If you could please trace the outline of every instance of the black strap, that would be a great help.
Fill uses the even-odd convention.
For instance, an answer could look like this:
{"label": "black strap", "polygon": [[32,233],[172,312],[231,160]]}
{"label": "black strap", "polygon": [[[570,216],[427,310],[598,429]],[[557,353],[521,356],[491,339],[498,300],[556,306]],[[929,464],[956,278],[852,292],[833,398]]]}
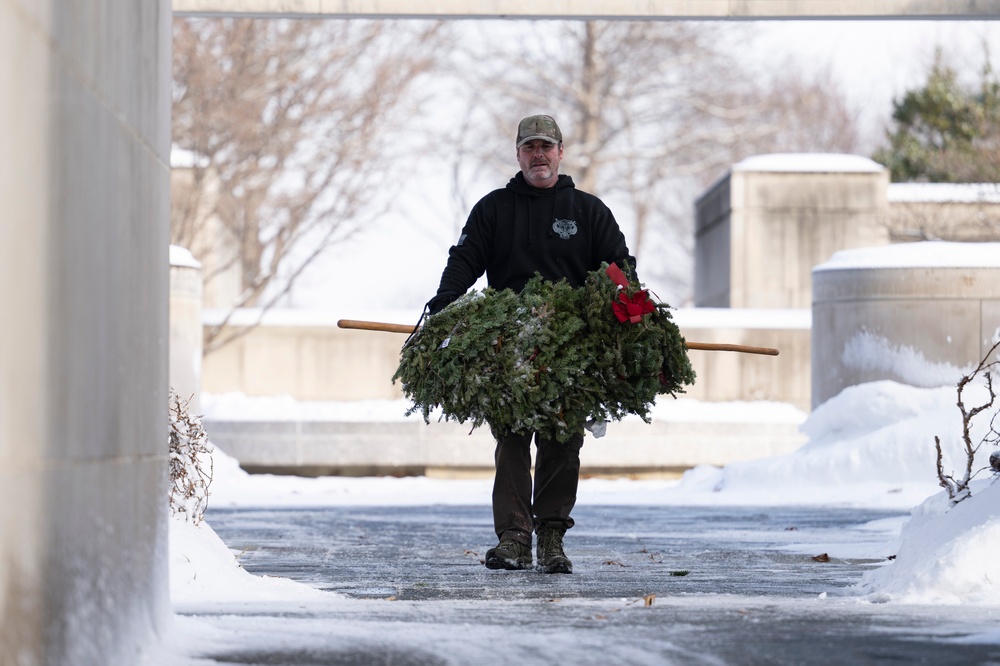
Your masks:
{"label": "black strap", "polygon": [[425,304],[424,308],[416,324],[415,324],[413,332],[409,335],[404,343],[403,347],[405,348],[410,342],[419,330],[421,324],[425,317],[428,312],[428,305]]}

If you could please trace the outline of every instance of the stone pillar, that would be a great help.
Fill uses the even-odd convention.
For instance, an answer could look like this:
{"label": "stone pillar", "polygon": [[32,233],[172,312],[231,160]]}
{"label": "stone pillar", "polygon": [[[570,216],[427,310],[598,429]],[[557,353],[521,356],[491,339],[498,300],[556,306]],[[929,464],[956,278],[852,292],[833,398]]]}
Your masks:
{"label": "stone pillar", "polygon": [[171,8],[165,0],[122,0],[111,4],[98,0],[7,0],[0,3],[0,223],[0,305],[3,309],[0,351],[0,664],[15,666],[59,664],[135,665],[168,621],[166,456],[167,450],[167,318],[168,174]]}
{"label": "stone pillar", "polygon": [[921,387],[955,385],[965,373],[974,368],[1000,336],[1000,243],[964,243],[925,242],[839,252],[813,270],[812,404],[814,408],[847,387],[877,380],[890,380]]}
{"label": "stone pillar", "polygon": [[169,315],[170,326],[169,343],[169,385],[181,399],[189,401],[189,414],[201,414],[200,401],[203,346],[202,306],[202,280],[200,263],[184,248],[171,245],[170,250],[170,292]]}
{"label": "stone pillar", "polygon": [[738,163],[696,200],[695,303],[697,307],[768,308],[809,308],[811,303],[811,268],[841,249],[887,244],[886,218],[888,173],[885,168],[866,158],[852,155],[826,154],[760,155]]}

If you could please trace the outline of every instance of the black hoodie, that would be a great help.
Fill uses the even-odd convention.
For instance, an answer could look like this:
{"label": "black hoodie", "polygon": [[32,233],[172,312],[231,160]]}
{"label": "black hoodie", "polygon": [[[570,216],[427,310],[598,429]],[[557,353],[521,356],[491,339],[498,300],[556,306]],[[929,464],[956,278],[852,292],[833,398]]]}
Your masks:
{"label": "black hoodie", "polygon": [[429,304],[431,313],[435,313],[467,291],[485,271],[490,286],[496,289],[508,288],[519,292],[536,272],[554,282],[564,278],[574,287],[582,286],[588,273],[599,268],[602,262],[636,265],[611,210],[597,197],[576,189],[570,175],[559,175],[554,187],[541,189],[530,186],[519,171],[505,187],[489,193],[474,206],[457,243],[450,250],[437,294]]}

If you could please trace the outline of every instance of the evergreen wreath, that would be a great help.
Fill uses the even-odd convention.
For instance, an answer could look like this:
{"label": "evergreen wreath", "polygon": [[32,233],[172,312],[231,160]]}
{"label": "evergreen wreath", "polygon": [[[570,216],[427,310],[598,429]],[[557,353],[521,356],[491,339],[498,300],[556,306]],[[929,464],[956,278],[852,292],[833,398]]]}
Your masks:
{"label": "evergreen wreath", "polygon": [[404,346],[393,382],[401,381],[404,394],[414,403],[405,414],[421,411],[426,423],[432,410],[441,407],[443,419],[490,425],[494,436],[535,431],[564,443],[590,423],[619,420],[631,412],[650,422],[649,412],[656,395],[684,393],[683,385],[692,385],[696,377],[688,359],[686,345],[665,303],[654,303],[636,281],[628,281],[616,266],[603,264],[602,269],[590,273],[583,287],[573,288],[566,281],[548,282],[536,274],[520,293],[489,288],[468,293],[435,315],[429,316]]}

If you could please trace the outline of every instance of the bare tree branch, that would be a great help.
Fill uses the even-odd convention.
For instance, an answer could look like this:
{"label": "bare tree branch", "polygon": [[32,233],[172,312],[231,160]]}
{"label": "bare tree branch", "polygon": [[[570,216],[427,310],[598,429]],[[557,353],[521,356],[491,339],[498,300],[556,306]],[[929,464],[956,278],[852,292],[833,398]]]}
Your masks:
{"label": "bare tree branch", "polygon": [[[444,33],[444,24],[424,22],[215,19],[178,19],[174,25],[173,141],[193,157],[183,186],[175,189],[171,241],[189,248],[205,265],[206,297],[223,299],[208,305],[230,310],[242,307],[271,308],[281,300],[304,270],[332,245],[343,241],[385,209],[391,198],[380,193],[387,179],[403,166],[400,151],[390,152],[407,119],[423,100],[413,84],[435,68],[441,49],[434,46]],[[218,338],[224,327],[211,327],[206,333],[206,354],[234,338]]]}
{"label": "bare tree branch", "polygon": [[[996,342],[989,350],[975,369],[963,376],[957,385],[957,405],[962,416],[962,440],[966,456],[964,472],[960,479],[955,479],[953,474],[944,474],[943,453],[940,438],[935,436],[938,483],[946,490],[953,505],[971,496],[970,483],[980,470],[974,470],[975,456],[983,443],[997,443],[998,434],[995,425],[998,412],[994,412],[989,425],[989,432],[975,445],[972,441],[972,421],[980,413],[993,407],[996,399],[992,378],[993,373],[1000,364],[995,355],[1000,346],[1000,342]],[[964,389],[981,374],[984,378],[985,384],[990,398],[982,404],[968,409],[963,398]]]}

